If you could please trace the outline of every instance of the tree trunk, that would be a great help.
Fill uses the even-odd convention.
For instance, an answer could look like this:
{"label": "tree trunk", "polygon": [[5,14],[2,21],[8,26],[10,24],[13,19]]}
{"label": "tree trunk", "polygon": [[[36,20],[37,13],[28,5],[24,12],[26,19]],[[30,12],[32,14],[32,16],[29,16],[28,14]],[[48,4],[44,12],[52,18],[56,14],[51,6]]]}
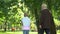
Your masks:
{"label": "tree trunk", "polygon": [[4,30],[6,33],[6,22],[5,20],[4,26]]}
{"label": "tree trunk", "polygon": [[33,14],[35,14],[36,24],[38,32],[38,34],[39,34],[39,29],[40,31],[39,24],[39,17],[38,13],[40,13],[36,10],[38,9],[35,9],[35,13]]}

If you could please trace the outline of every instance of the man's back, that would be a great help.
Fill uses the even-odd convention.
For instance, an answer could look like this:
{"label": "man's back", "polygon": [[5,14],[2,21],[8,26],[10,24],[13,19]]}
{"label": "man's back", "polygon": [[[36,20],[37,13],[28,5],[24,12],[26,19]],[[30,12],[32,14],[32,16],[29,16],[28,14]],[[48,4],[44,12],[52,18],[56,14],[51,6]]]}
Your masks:
{"label": "man's back", "polygon": [[41,23],[40,21],[42,28],[49,28],[50,20],[50,13],[48,9],[45,9],[41,11]]}

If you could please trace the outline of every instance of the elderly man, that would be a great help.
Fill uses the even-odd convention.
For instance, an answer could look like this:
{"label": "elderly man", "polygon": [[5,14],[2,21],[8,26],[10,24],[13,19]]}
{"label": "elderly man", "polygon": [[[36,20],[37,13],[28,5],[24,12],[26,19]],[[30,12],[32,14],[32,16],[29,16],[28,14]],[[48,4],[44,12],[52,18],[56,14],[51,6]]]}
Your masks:
{"label": "elderly man", "polygon": [[44,34],[44,30],[46,33],[46,34],[50,34],[50,30],[51,26],[50,27],[51,23],[53,25],[54,22],[53,21],[52,15],[48,8],[47,9],[47,5],[43,3],[41,7],[41,13],[40,20],[39,25],[40,23],[39,28],[41,29],[37,32],[40,32],[37,34]]}

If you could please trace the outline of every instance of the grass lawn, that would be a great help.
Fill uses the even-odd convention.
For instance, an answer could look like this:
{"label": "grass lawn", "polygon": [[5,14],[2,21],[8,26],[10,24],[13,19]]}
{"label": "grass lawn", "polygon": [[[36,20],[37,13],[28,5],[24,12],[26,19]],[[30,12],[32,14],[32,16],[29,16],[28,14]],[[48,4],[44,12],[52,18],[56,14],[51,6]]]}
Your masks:
{"label": "grass lawn", "polygon": [[[0,34],[24,34],[21,32],[0,32]],[[31,32],[28,34],[37,34],[37,32]],[[56,33],[59,34],[60,34],[60,33]]]}

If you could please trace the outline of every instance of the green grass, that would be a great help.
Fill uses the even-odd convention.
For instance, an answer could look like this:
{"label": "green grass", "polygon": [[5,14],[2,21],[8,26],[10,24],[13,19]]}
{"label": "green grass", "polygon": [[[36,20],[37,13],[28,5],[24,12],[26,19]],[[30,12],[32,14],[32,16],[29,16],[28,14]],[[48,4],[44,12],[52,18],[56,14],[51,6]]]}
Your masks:
{"label": "green grass", "polygon": [[[0,32],[0,34],[23,34],[23,32]],[[37,32],[29,32],[29,34],[37,34]]]}
{"label": "green grass", "polygon": [[[21,32],[0,32],[0,34],[24,34]],[[31,32],[28,34],[37,34],[37,32]],[[60,34],[60,33],[56,33],[59,34]]]}

